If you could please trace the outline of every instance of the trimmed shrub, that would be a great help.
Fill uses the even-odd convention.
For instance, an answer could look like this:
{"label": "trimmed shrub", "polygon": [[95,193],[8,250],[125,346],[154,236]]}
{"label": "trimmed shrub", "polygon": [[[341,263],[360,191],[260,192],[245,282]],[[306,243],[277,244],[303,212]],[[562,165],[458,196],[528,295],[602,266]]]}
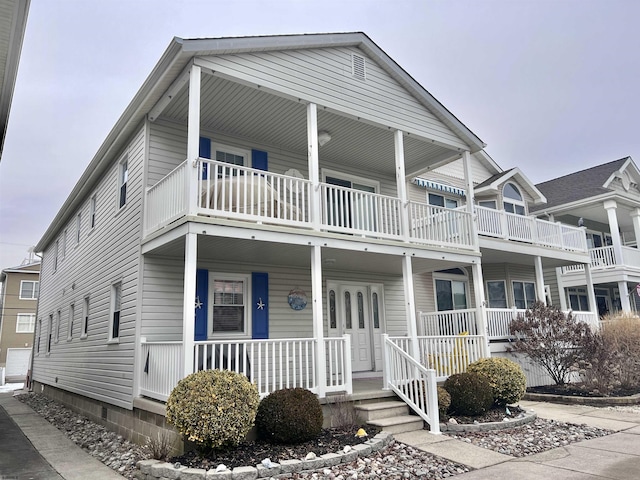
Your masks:
{"label": "trimmed shrub", "polygon": [[446,416],[451,404],[451,397],[445,388],[441,386],[437,386],[437,390],[438,404],[439,415],[441,419]]}
{"label": "trimmed shrub", "polygon": [[451,397],[451,403],[448,411],[453,414],[471,416],[480,415],[490,409],[493,404],[493,391],[489,379],[485,376],[476,372],[466,372],[449,376],[444,383],[444,387]]}
{"label": "trimmed shrub", "polygon": [[499,406],[510,405],[517,403],[523,398],[526,390],[526,377],[520,365],[509,359],[501,357],[493,357],[489,358],[484,358],[470,364],[467,369],[468,372],[477,372],[483,374],[488,377],[493,390],[494,400],[495,404]]}
{"label": "trimmed shrub", "polygon": [[323,418],[322,408],[316,395],[308,390],[301,388],[290,388],[275,391],[264,398],[259,405],[256,417],[256,425],[259,437],[273,443],[299,443],[316,438],[322,430]]}
{"label": "trimmed shrub", "polygon": [[168,398],[166,410],[167,421],[175,426],[178,431],[202,450],[207,450],[236,445],[245,439],[254,422],[259,402],[259,396],[256,386],[250,383],[245,376],[227,370],[204,370],[190,375],[181,380],[173,390]]}

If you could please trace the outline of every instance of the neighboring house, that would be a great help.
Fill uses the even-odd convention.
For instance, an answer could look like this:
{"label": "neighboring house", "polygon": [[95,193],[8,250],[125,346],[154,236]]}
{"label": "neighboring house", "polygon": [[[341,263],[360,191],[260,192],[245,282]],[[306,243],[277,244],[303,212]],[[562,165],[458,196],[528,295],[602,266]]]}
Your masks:
{"label": "neighboring house", "polygon": [[[487,328],[493,325],[504,335],[506,318],[543,295],[542,267],[589,262],[583,230],[527,217],[529,204],[545,200],[517,169],[504,172],[483,152],[484,144],[363,33],[347,33],[184,40],[176,37],[114,127],[37,246],[43,258],[33,374],[36,388],[103,419],[130,437],[162,421],[162,405],[179,379],[202,368],[229,368],[248,375],[263,396],[277,388],[301,386],[323,398],[335,392],[354,393],[368,378],[376,396],[389,387],[432,424],[435,414],[404,389],[410,379],[421,378],[431,385],[490,352]],[[489,322],[484,279],[497,320]],[[472,192],[479,198],[477,222]],[[422,362],[438,371],[425,371]]]}
{"label": "neighboring house", "polygon": [[0,159],[1,159],[15,84],[29,8],[30,0],[0,0]]}
{"label": "neighboring house", "polygon": [[547,197],[547,204],[536,210],[536,215],[575,225],[580,225],[585,229],[589,248],[590,264],[565,267],[548,271],[546,277],[552,288],[551,294],[555,303],[575,311],[596,310],[600,316],[619,311],[630,312],[640,312],[640,301],[637,288],[640,281],[640,171],[630,156],[618,160],[593,167],[541,183],[536,186]]}
{"label": "neighboring house", "polygon": [[0,298],[0,368],[5,368],[5,381],[23,381],[27,378],[33,344],[38,298],[39,285],[40,263],[38,262],[5,269],[0,272],[0,280],[2,287],[2,292]]}

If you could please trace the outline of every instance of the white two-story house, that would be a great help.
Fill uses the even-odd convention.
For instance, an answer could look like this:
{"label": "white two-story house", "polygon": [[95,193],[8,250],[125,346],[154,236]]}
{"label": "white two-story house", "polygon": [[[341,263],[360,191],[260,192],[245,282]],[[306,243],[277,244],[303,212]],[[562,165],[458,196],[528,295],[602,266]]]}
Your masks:
{"label": "white two-story house", "polygon": [[335,392],[353,393],[365,380],[377,390],[392,389],[433,425],[438,410],[418,402],[403,386],[418,376],[427,381],[433,400],[435,380],[464,369],[469,362],[490,354],[490,307],[495,306],[498,323],[543,294],[542,268],[589,262],[583,230],[527,216],[529,203],[543,198],[517,169],[504,172],[482,151],[485,144],[363,33],[344,33],[186,40],[175,38],[103,143],[36,248],[43,253],[33,369],[35,387],[108,421],[136,440],[141,420],[162,424],[162,405],[179,379],[200,368],[227,368],[246,374],[263,395],[279,388],[299,386],[315,392],[321,399]]}

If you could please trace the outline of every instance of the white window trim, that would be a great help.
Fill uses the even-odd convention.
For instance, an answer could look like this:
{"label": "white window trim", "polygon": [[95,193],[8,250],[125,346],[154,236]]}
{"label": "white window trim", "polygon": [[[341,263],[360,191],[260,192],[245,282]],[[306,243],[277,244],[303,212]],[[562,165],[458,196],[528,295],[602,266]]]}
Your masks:
{"label": "white window trim", "polygon": [[76,240],[75,244],[78,245],[80,244],[81,236],[82,216],[81,212],[79,212],[76,216]]}
{"label": "white window trim", "polygon": [[48,357],[51,352],[51,348],[53,341],[53,330],[54,314],[50,313],[48,316],[47,327],[47,334],[45,338],[46,345],[45,346],[45,352]]}
{"label": "white window trim", "polygon": [[95,229],[97,222],[96,215],[97,217],[97,194],[95,194],[90,197],[89,216],[89,223],[90,231],[94,231],[92,230]]}
{"label": "white window trim", "polygon": [[[117,212],[126,207],[128,203],[129,197],[129,180],[130,172],[128,158],[128,154],[125,154],[119,161],[117,166],[116,173],[117,177],[116,182],[116,212]],[[125,192],[124,204],[120,205],[121,199],[121,191],[124,184],[125,186]],[[123,167],[126,163],[127,167],[127,176],[126,180],[122,181]]]}
{"label": "white window trim", "polygon": [[42,318],[38,319],[37,320],[36,328],[37,330],[37,335],[35,341],[36,339],[35,352],[36,356],[40,355],[41,344],[42,330]]}
{"label": "white window trim", "polygon": [[[467,306],[466,309],[471,309],[471,295],[468,272],[463,268],[459,267],[464,274],[464,276],[462,275],[451,274],[433,271],[432,280],[435,308],[438,312],[437,295],[437,291],[436,280],[446,280],[463,282],[465,285],[465,298]],[[452,298],[453,307],[455,312],[455,303]]]}
{"label": "white window trim", "polygon": [[35,294],[35,284],[39,284],[39,281],[27,280],[21,280],[19,294],[19,299],[22,300],[37,300],[39,296],[31,297],[23,297],[22,294],[22,285],[27,282],[34,283],[33,291]]}
{"label": "white window trim", "polygon": [[501,282],[503,285],[505,297],[505,304],[506,304],[504,308],[508,308],[509,302],[508,292],[506,286],[506,280],[502,279],[490,279],[485,281],[485,289],[486,301],[488,308],[502,308],[500,307],[492,307],[489,302],[490,302],[489,293],[488,283],[494,283]]}
{"label": "white window trim", "polygon": [[[217,272],[209,272],[209,281],[207,323],[207,339],[235,338],[252,338],[252,303],[251,294],[252,290],[250,274],[241,274]],[[233,281],[242,280],[244,285],[243,294],[245,310],[244,311],[244,333],[236,332],[214,333],[213,327],[214,294],[213,289],[215,280],[228,280]]]}
{"label": "white window trim", "polygon": [[55,273],[58,269],[59,260],[60,244],[60,240],[56,239],[54,246],[54,267],[53,269]]}
{"label": "white window trim", "polygon": [[[524,210],[523,216],[527,216],[528,212],[527,205],[523,195],[522,190],[516,183],[512,182],[506,182],[502,187],[501,193],[502,197],[503,208],[506,212],[505,203],[509,203],[515,206],[522,206]],[[513,199],[505,196],[504,192],[507,185],[512,185],[518,192],[522,198],[522,200]],[[516,215],[518,213],[512,212]],[[506,213],[512,213],[511,211]]]}
{"label": "white window trim", "polygon": [[53,339],[55,344],[59,342],[60,332],[62,317],[62,313],[61,309],[56,311],[55,324],[55,332]]}
{"label": "white window trim", "polygon": [[251,154],[250,150],[245,149],[224,144],[212,142],[211,147],[211,160],[216,162],[216,151],[221,151],[226,153],[230,153],[235,155],[242,156],[244,159],[242,167],[251,167]]}
{"label": "white window trim", "polygon": [[[109,331],[108,329],[108,343],[119,343],[121,334],[122,324],[122,306],[123,284],[121,280],[117,280],[119,281],[112,283],[111,287],[110,302]],[[118,288],[120,291],[120,302],[119,309],[118,336],[116,337],[113,336],[114,319],[116,303],[116,295]]]}
{"label": "white window trim", "polygon": [[[15,333],[20,334],[27,334],[34,333],[36,326],[36,315],[33,313],[18,313],[16,317],[16,324]],[[18,328],[20,324],[20,317],[28,317],[29,319],[28,323],[32,326],[30,330],[22,330]]]}
{"label": "white window trim", "polygon": [[68,322],[67,327],[67,341],[71,341],[73,338],[73,328],[75,313],[75,303],[71,303],[69,306]]}
{"label": "white window trim", "polygon": [[[496,210],[497,210],[497,200],[493,199],[487,199],[485,200],[478,200],[478,206],[484,208],[490,208]],[[482,203],[491,203],[494,205],[490,207],[485,205],[482,205]]]}
{"label": "white window trim", "polygon": [[[426,197],[426,203],[432,206],[443,208],[452,209],[458,208],[458,207],[462,206],[460,201],[461,197],[454,197],[448,196],[444,194],[440,191],[431,191],[427,190],[425,195]],[[429,195],[432,195],[442,197],[444,205],[443,207],[429,203]],[[447,201],[451,201],[456,203],[455,207],[447,207]]]}
{"label": "white window trim", "polygon": [[[536,302],[538,297],[538,294],[535,281],[531,280],[516,279],[512,279],[511,282],[512,287],[511,291],[513,302],[513,306],[517,308],[514,287],[514,283],[523,283],[523,290],[525,294],[525,304],[527,302],[526,293],[526,289],[524,289],[524,284],[533,284],[534,288],[534,297],[533,301]],[[529,307],[525,305],[525,309]]]}
{"label": "white window trim", "polygon": [[375,180],[370,179],[365,177],[361,177],[356,175],[349,174],[334,170],[326,169],[321,169],[321,174],[322,182],[326,184],[326,177],[330,177],[337,178],[351,182],[352,184],[355,183],[367,186],[374,188],[374,193],[379,195],[380,191],[380,182]]}
{"label": "white window trim", "polygon": [[80,339],[86,339],[88,336],[88,325],[89,321],[90,303],[90,297],[86,295],[83,299],[82,309],[82,313],[81,332]]}

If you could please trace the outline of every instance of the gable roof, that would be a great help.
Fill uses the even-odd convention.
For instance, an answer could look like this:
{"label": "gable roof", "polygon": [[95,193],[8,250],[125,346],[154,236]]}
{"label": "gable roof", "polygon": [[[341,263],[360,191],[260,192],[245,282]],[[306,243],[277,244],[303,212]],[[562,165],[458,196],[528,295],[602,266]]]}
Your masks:
{"label": "gable roof", "polygon": [[474,190],[475,194],[488,193],[498,193],[499,186],[511,179],[527,191],[532,198],[535,205],[536,204],[545,203],[547,200],[541,191],[523,174],[519,168],[515,167],[496,174],[476,186]]}
{"label": "gable roof", "polygon": [[631,157],[625,157],[620,159],[583,170],[559,177],[536,185],[541,192],[546,196],[547,202],[546,209],[570,203],[604,194],[612,192],[608,186],[615,174],[623,170],[630,165],[634,165]]}
{"label": "gable roof", "polygon": [[114,161],[115,157],[148,114],[167,94],[175,80],[183,73],[186,66],[195,56],[225,55],[239,53],[299,49],[349,47],[359,48],[373,59],[420,102],[424,105],[468,145],[471,152],[481,151],[485,144],[390,57],[363,32],[307,34],[189,39],[174,37],[154,68],[107,136],[36,247],[36,251],[41,252],[57,233],[63,223],[68,219]]}

